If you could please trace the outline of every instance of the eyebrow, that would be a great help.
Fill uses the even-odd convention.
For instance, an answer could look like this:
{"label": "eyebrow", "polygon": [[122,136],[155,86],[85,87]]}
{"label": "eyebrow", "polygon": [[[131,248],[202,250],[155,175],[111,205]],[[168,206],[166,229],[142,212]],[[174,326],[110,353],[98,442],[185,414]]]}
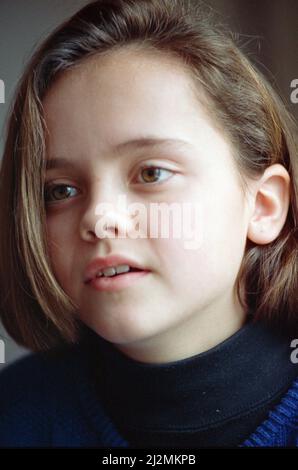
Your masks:
{"label": "eyebrow", "polygon": [[[131,140],[123,142],[114,146],[114,152],[119,154],[129,150],[145,150],[149,148],[161,148],[174,146],[183,147],[193,147],[190,143],[182,139],[164,138],[158,138],[148,136],[150,137],[145,137]],[[60,157],[59,158],[55,157],[56,158],[51,158],[46,161],[46,170],[57,169],[59,168],[68,169],[72,168],[74,166],[73,161],[66,158]]]}

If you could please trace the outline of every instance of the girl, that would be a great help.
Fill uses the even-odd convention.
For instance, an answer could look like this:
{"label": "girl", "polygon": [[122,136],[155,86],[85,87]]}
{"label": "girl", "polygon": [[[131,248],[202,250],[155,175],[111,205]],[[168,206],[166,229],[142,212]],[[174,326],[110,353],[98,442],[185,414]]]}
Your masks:
{"label": "girl", "polygon": [[[54,31],[33,55],[21,80],[10,117],[0,177],[1,252],[1,319],[11,337],[35,352],[5,370],[0,377],[0,442],[2,446],[195,447],[218,446],[286,446],[298,444],[298,368],[293,348],[297,330],[297,149],[295,124],[275,92],[234,43],[226,30],[215,24],[199,3],[181,0],[100,0],[90,3]],[[154,204],[174,205],[180,209],[185,203],[200,209],[195,230],[199,243],[190,248],[185,246],[186,237],[153,237],[150,229],[161,229],[170,217],[160,222],[146,216]],[[145,210],[139,220],[140,237],[127,236],[125,229],[133,227],[132,213],[119,207],[119,197],[125,197],[128,207],[135,204]],[[105,203],[113,208],[98,231],[99,214]]]}

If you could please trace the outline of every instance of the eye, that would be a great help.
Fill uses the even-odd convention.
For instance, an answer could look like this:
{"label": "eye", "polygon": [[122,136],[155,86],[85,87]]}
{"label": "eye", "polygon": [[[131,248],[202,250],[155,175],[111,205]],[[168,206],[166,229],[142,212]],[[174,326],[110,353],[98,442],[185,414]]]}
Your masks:
{"label": "eye", "polygon": [[160,176],[164,173],[170,174],[170,176],[173,176],[173,171],[150,165],[152,166],[143,166],[140,171],[140,175],[142,175],[143,181],[137,181],[139,182],[152,183],[161,182],[167,179],[170,177],[162,178],[160,181]]}
{"label": "eye", "polygon": [[[44,195],[44,199],[45,203],[49,203],[49,202],[62,200],[66,198],[69,198],[71,193],[73,189],[76,189],[73,187],[68,185],[58,184],[60,185],[54,184],[52,184],[45,187]],[[51,197],[53,197],[52,201]]]}

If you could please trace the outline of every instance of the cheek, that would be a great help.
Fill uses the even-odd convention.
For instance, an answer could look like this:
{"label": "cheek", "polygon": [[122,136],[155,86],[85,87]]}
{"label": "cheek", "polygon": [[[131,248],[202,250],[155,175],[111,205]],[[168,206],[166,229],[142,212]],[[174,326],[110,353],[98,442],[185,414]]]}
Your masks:
{"label": "cheek", "polygon": [[78,232],[76,222],[73,217],[69,217],[68,214],[62,211],[61,213],[56,212],[52,214],[50,212],[47,216],[47,237],[48,243],[52,251],[56,253],[62,252],[62,253],[71,248],[72,245]]}
{"label": "cheek", "polygon": [[54,260],[62,249],[63,243],[63,229],[59,223],[49,220],[47,222],[47,243],[50,254],[52,260]]}
{"label": "cheek", "polygon": [[209,264],[205,264],[206,255],[204,246],[201,246],[197,249],[185,249],[184,240],[166,239],[160,239],[156,242],[158,245],[158,253],[157,255],[160,261],[160,270],[162,273],[164,281],[165,281],[172,292],[183,294],[187,291],[193,292],[194,284],[195,286],[200,278],[203,281],[206,274],[206,269]]}
{"label": "cheek", "polygon": [[69,270],[69,266],[71,258],[71,243],[69,229],[67,225],[56,219],[48,218],[47,223],[47,244],[52,265],[53,272],[58,280],[62,285],[65,283],[66,275]]}
{"label": "cheek", "polygon": [[209,203],[209,210],[205,218],[204,231],[204,251],[209,262],[209,267],[212,271],[215,277],[223,276],[227,279],[234,279],[238,272],[244,252],[246,237],[246,223],[243,203],[240,194],[234,190],[227,191],[219,198],[214,198]]}
{"label": "cheek", "polygon": [[[161,239],[157,240],[159,260],[162,260],[161,269],[169,280],[172,289],[193,295],[195,290],[200,289],[201,293],[232,285],[237,275],[243,255],[246,238],[245,233],[245,220],[241,200],[226,193],[219,194],[206,198],[200,208],[197,221],[193,228],[192,235],[198,244],[197,248],[185,249],[187,239]],[[202,202],[202,196],[198,199]],[[193,235],[196,229],[196,237]]]}

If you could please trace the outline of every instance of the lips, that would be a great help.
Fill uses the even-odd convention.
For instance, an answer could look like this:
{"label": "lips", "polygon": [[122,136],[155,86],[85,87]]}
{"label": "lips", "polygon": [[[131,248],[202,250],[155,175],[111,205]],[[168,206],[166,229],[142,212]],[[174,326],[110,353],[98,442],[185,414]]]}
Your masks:
{"label": "lips", "polygon": [[130,268],[134,268],[135,270],[144,271],[150,271],[142,266],[136,261],[124,256],[120,255],[111,255],[108,257],[103,258],[101,257],[96,258],[90,262],[86,269],[84,277],[84,283],[86,284],[90,283],[91,280],[95,278],[97,273],[102,270],[109,267],[126,264],[130,266]]}
{"label": "lips", "polygon": [[151,271],[142,271],[130,271],[122,274],[109,277],[102,276],[93,278],[87,285],[89,288],[89,286],[96,291],[103,292],[113,292],[125,290],[134,286],[138,286],[140,289],[140,283],[147,278]]}

